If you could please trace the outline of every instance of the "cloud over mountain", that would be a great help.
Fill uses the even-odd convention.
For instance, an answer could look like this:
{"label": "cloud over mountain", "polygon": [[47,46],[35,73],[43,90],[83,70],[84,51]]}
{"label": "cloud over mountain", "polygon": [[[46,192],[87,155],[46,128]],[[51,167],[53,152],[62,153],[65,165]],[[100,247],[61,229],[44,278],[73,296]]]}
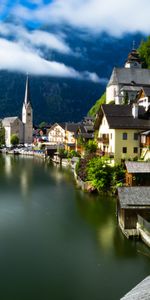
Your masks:
{"label": "cloud over mountain", "polygon": [[[38,75],[58,77],[74,78],[74,79],[105,83],[106,83],[106,79],[100,79],[96,73],[92,73],[87,71],[80,72],[71,67],[59,62],[55,61],[51,61],[44,58],[44,53],[36,46],[43,45],[51,48],[51,43],[51,38],[55,42],[52,47],[61,49],[63,53],[65,48],[65,50],[70,51],[67,47],[63,47],[63,44],[59,43],[55,37],[45,32],[35,31],[31,33],[22,28],[20,33],[17,37],[16,41],[7,39],[3,37],[0,38],[0,70],[15,71],[25,73],[29,73],[33,75]],[[12,34],[12,27],[7,27],[1,26],[0,29],[1,34],[6,35]],[[49,39],[42,39],[42,37],[46,37]]]}
{"label": "cloud over mountain", "polygon": [[22,4],[16,5],[15,9],[13,10],[13,14],[21,20],[34,20],[37,22],[58,24],[56,23],[63,23],[94,32],[99,32],[106,31],[113,35],[119,35],[125,32],[131,32],[140,31],[149,34],[150,21],[149,17],[150,3],[148,0],[122,0],[124,1],[116,0],[63,0],[52,0],[48,4],[40,3],[31,13],[31,9],[27,6]]}

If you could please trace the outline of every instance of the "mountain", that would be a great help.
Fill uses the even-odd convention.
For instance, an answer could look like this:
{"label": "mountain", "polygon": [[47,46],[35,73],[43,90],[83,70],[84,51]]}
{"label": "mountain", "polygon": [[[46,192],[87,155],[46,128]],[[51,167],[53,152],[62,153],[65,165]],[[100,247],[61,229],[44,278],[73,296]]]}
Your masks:
{"label": "mountain", "polygon": [[[101,83],[93,82],[91,81],[41,76],[30,76],[30,91],[32,104],[34,111],[34,122],[37,123],[44,121],[50,122],[77,121],[81,120],[84,115],[86,115],[89,110],[96,101],[102,95],[105,90],[106,85],[105,81]],[[72,50],[74,54],[61,54],[54,51],[45,51],[45,55],[46,59],[56,60],[76,69],[76,70],[81,72],[86,70],[97,73],[100,78],[109,78],[114,66],[123,66],[128,54],[132,47],[133,40],[135,40],[138,47],[143,38],[142,34],[138,33],[132,34],[126,34],[121,37],[113,37],[105,33],[94,35],[88,34],[82,31],[76,31],[68,27],[61,29],[66,37],[66,41]],[[25,84],[26,76],[22,74],[4,71],[0,71],[0,104],[1,110],[0,117],[16,115],[21,115],[22,103],[24,98]],[[50,28],[53,32],[58,30]]]}

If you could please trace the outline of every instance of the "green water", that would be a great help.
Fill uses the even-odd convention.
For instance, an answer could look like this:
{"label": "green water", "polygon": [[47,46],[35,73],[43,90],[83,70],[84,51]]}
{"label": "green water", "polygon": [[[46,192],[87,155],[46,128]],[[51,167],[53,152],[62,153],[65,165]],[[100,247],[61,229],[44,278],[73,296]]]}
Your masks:
{"label": "green water", "polygon": [[6,156],[0,156],[0,300],[115,300],[119,299],[140,281],[150,274],[150,250],[140,242],[126,240],[118,228],[116,222],[116,216],[115,199],[104,196],[103,197],[86,195],[76,188],[72,175],[69,171],[46,165],[43,161],[37,159]]}

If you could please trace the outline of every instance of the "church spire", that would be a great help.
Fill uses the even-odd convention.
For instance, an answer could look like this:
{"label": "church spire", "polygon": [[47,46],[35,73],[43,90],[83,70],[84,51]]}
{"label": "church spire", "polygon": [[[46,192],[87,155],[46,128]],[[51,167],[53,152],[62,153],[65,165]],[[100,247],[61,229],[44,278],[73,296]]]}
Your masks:
{"label": "church spire", "polygon": [[27,73],[26,85],[25,94],[24,102],[26,106],[28,103],[30,103],[30,95],[29,82],[29,77]]}

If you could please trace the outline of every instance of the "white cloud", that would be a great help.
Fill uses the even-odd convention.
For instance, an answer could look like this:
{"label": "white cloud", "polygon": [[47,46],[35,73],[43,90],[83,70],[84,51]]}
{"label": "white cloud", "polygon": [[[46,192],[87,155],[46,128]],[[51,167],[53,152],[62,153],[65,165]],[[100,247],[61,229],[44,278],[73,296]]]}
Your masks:
{"label": "white cloud", "polygon": [[150,23],[149,13],[150,9],[150,1],[146,0],[141,1],[141,0],[98,0],[53,0],[53,2],[46,5],[42,5],[38,8],[32,12],[26,7],[21,5],[15,6],[14,14],[21,19],[29,20],[33,20],[40,21],[44,23],[65,23],[69,24],[73,26],[82,28],[96,32],[104,31],[104,30],[114,35],[119,35],[125,32],[130,32],[141,31],[148,34],[149,33]]}
{"label": "white cloud", "polygon": [[28,31],[25,27],[19,25],[17,26],[13,24],[7,23],[0,23],[0,34],[4,36],[14,35],[12,36],[17,40],[21,42],[30,44],[35,46],[38,47],[42,46],[56,51],[65,54],[71,53],[71,49],[70,48],[66,43],[60,36],[49,33],[45,31],[39,30]]}
{"label": "white cloud", "polygon": [[81,73],[77,71],[73,68],[69,67],[62,63],[59,63],[55,61],[50,61],[46,60],[41,56],[39,54],[34,48],[29,48],[26,46],[17,42],[7,40],[3,38],[0,38],[0,70],[17,71],[17,72],[28,73],[35,75],[44,75],[49,76],[60,77],[73,78],[81,80],[89,80],[95,82],[101,82],[101,80],[95,73],[91,73],[87,71]]}

